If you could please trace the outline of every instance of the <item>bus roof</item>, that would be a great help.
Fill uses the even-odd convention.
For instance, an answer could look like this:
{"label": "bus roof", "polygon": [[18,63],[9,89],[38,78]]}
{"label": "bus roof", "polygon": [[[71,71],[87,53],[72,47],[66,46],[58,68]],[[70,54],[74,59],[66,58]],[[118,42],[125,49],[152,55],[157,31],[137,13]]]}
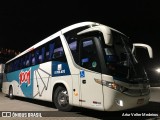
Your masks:
{"label": "bus roof", "polygon": [[[20,57],[25,54],[31,51],[47,42],[48,42],[57,37],[60,36],[60,35],[65,33],[76,28],[85,26],[89,26],[92,27],[93,26],[104,25],[96,22],[92,22],[88,21],[89,22],[82,22],[71,25],[62,29],[55,33],[44,39],[32,46],[27,49],[18,55],[6,62],[7,63],[8,63],[16,59],[16,58]],[[117,30],[105,25],[107,27],[112,30],[124,35],[126,35]]]}

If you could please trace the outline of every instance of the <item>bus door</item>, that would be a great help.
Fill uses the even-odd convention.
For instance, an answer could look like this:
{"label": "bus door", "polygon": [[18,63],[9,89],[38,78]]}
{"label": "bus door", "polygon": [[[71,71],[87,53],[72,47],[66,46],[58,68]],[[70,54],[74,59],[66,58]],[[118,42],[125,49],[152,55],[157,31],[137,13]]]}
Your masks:
{"label": "bus door", "polygon": [[97,50],[96,43],[94,38],[90,37],[91,38],[86,38],[80,41],[80,66],[84,68],[80,70],[80,87],[81,93],[80,100],[79,100],[83,108],[84,107],[96,109],[103,109],[103,98],[102,85],[97,83],[96,84],[96,80],[101,80],[102,77],[100,63],[99,56]]}

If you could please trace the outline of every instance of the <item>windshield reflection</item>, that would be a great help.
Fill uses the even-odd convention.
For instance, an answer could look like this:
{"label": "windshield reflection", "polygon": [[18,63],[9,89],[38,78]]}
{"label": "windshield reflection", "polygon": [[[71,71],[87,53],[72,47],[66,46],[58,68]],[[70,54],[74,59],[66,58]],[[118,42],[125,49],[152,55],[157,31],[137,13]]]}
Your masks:
{"label": "windshield reflection", "polygon": [[112,32],[113,45],[111,46],[104,45],[105,58],[105,62],[107,67],[107,70],[108,74],[112,75],[115,79],[120,79],[118,80],[126,81],[127,79],[131,81],[136,81],[135,78],[141,78],[142,80],[142,81],[147,79],[147,77],[143,68],[137,61],[135,57],[134,56],[131,51],[132,45],[127,37],[115,32]]}

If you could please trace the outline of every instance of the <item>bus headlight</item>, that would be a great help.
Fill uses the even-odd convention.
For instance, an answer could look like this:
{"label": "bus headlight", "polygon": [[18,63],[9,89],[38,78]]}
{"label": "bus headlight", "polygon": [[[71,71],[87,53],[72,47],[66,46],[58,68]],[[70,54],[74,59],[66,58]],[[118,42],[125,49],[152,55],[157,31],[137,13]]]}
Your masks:
{"label": "bus headlight", "polygon": [[102,85],[106,86],[113,89],[117,89],[118,85],[113,82],[109,82],[104,80],[102,80]]}
{"label": "bus headlight", "polygon": [[115,101],[117,105],[121,106],[122,108],[123,104],[123,100],[120,100],[116,99]]}
{"label": "bus headlight", "polygon": [[96,83],[106,86],[112,89],[116,90],[120,92],[123,92],[127,90],[127,88],[117,84],[114,82],[109,82],[104,80],[94,79]]}

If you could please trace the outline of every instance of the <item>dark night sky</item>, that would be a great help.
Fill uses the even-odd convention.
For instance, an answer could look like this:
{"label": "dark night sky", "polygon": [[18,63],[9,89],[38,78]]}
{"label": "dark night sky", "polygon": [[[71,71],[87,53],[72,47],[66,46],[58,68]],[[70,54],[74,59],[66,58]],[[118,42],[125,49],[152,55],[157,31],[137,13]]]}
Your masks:
{"label": "dark night sky", "polygon": [[159,66],[160,57],[159,55],[160,53],[159,44],[160,37],[159,33],[160,25],[160,13],[159,6],[158,2],[154,4],[154,1],[140,0],[127,1],[121,0],[122,1],[107,0],[89,1],[75,0],[71,2],[67,1],[62,1],[56,2],[58,1],[47,2],[47,0],[43,1],[37,1],[27,2],[14,0],[10,1],[6,0],[6,1],[0,2],[0,47],[12,48],[17,50],[22,51],[26,49],[32,45],[65,27],[78,22],[89,21],[99,22],[105,24],[118,30],[124,33],[130,37],[135,42],[142,42],[150,45],[153,49],[154,55],[154,59],[148,62],[152,70]]}

